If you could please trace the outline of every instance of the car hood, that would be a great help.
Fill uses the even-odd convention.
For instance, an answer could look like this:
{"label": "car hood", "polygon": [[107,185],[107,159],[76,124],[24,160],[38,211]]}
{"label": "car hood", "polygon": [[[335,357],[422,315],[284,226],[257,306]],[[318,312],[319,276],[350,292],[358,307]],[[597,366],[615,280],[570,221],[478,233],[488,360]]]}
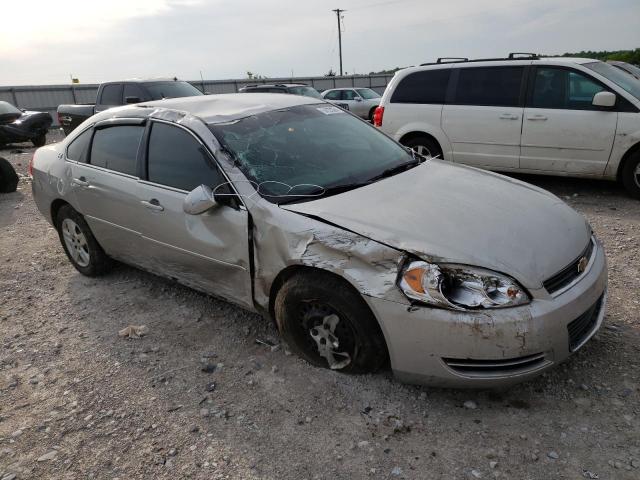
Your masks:
{"label": "car hood", "polygon": [[554,195],[541,189],[517,180],[493,173],[436,160],[431,160],[408,171],[369,185],[337,195],[308,202],[283,206],[287,210],[318,218],[390,246],[407,252],[429,261],[450,262],[484,267],[510,275],[529,288],[540,288],[543,282],[576,259],[589,242],[591,231],[585,219]]}

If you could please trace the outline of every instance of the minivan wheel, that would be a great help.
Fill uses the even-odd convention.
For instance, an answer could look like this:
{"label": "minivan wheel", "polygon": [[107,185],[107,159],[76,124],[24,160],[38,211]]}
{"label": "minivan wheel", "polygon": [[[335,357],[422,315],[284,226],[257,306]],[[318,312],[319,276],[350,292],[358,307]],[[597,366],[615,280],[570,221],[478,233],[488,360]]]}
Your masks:
{"label": "minivan wheel", "polygon": [[635,198],[640,199],[640,150],[634,153],[625,164],[621,173],[621,179],[624,186],[627,190],[629,194]]}
{"label": "minivan wheel", "polygon": [[363,299],[354,289],[343,280],[328,273],[319,272],[305,273],[295,275],[284,284],[278,293],[275,302],[275,317],[281,335],[293,352],[314,365],[348,373],[359,373],[374,372],[386,363],[388,356],[386,345],[379,325]]}
{"label": "minivan wheel", "polygon": [[436,157],[442,159],[442,152],[438,144],[430,138],[425,136],[418,137],[413,137],[406,141],[402,142],[405,146],[410,148],[420,155],[427,157]]}
{"label": "minivan wheel", "polygon": [[83,217],[69,205],[66,205],[61,207],[57,214],[56,225],[61,243],[67,256],[75,268],[81,273],[87,276],[97,276],[106,273],[109,269],[111,265],[111,261],[97,242]]}

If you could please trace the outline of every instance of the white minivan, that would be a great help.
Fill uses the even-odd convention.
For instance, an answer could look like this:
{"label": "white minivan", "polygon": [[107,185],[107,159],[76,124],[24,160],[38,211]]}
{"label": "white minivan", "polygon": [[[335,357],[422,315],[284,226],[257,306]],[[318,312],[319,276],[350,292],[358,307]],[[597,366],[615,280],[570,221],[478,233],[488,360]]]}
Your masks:
{"label": "white minivan", "polygon": [[397,72],[387,87],[374,117],[374,124],[401,143],[427,156],[438,156],[450,161],[497,171],[598,178],[621,181],[633,196],[640,198],[640,81],[609,64],[596,60],[580,58],[543,58],[532,54],[524,58],[511,53],[508,58],[483,60],[453,59],[440,59],[435,63],[406,68]]}

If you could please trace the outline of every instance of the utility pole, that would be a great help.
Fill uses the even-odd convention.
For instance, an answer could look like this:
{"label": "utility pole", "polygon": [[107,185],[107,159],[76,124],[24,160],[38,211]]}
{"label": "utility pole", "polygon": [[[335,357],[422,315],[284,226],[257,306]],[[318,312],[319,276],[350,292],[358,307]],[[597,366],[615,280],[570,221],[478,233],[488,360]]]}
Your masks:
{"label": "utility pole", "polygon": [[337,14],[338,28],[339,52],[340,72],[340,76],[344,75],[343,74],[342,57],[341,31],[341,13],[345,12],[347,10],[339,9],[340,8],[332,10]]}

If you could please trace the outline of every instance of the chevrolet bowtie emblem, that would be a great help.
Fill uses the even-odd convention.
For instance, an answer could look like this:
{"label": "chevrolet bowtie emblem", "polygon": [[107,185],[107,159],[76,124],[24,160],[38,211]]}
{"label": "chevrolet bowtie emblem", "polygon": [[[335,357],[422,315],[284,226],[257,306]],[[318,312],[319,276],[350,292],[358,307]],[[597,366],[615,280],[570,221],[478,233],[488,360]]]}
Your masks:
{"label": "chevrolet bowtie emblem", "polygon": [[582,257],[578,262],[577,267],[578,273],[582,273],[585,271],[588,264],[588,258],[585,256],[586,257]]}

